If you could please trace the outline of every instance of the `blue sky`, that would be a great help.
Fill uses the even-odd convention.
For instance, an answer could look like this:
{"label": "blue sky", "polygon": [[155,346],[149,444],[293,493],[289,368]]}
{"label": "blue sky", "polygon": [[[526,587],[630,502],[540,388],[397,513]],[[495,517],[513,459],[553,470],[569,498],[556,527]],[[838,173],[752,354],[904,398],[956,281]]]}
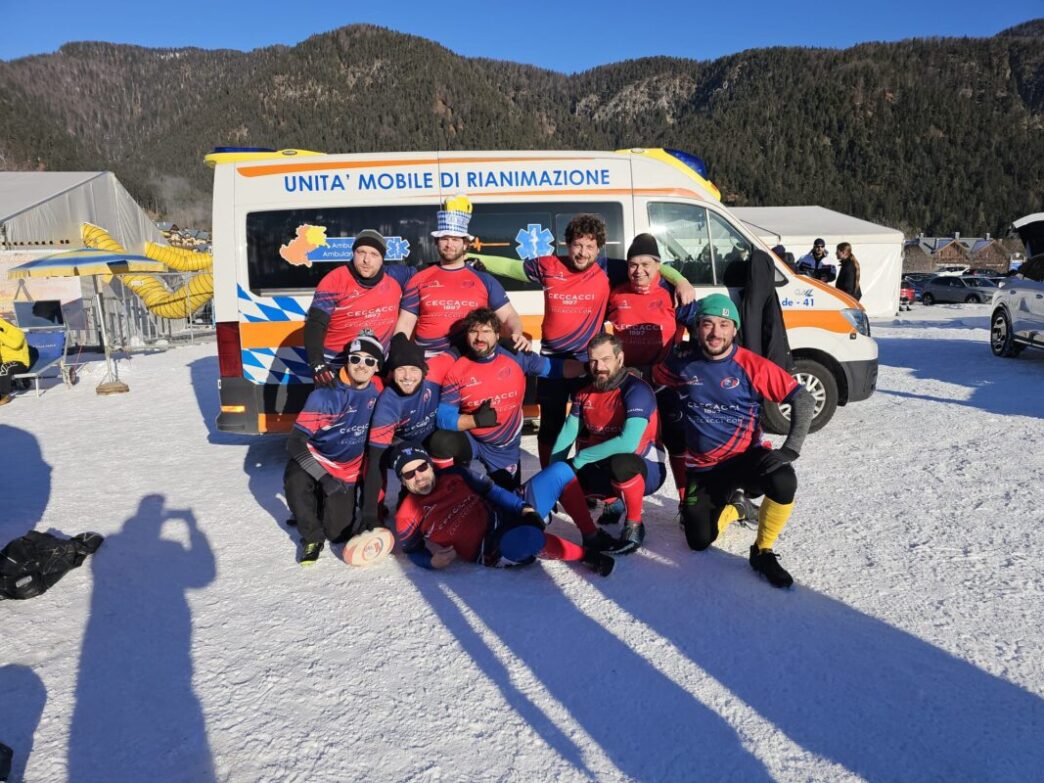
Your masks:
{"label": "blue sky", "polygon": [[244,51],[275,44],[293,45],[312,35],[353,23],[366,22],[429,38],[462,55],[489,57],[527,63],[569,73],[620,60],[653,55],[666,55],[705,60],[751,48],[779,45],[805,45],[840,48],[867,41],[893,41],[912,37],[945,36],[987,37],[1015,24],[1044,15],[1042,0],[890,2],[872,3],[772,2],[761,1],[708,3],[670,0],[643,6],[657,8],[655,12],[641,11],[639,2],[535,2],[510,4],[495,2],[396,2],[392,0],[295,0],[271,4],[241,0],[174,0],[170,2],[111,0],[0,0],[0,60],[52,52],[66,42],[90,40],[160,47],[230,48]]}

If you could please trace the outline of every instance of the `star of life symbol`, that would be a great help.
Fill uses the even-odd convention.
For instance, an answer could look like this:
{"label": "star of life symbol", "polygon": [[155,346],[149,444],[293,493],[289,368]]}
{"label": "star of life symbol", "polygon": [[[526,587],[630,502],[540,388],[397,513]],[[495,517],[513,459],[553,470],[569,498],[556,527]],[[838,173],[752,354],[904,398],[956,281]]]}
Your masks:
{"label": "star of life symbol", "polygon": [[410,242],[399,236],[390,236],[385,238],[387,250],[385,260],[396,261],[403,260],[408,257],[410,250]]}
{"label": "star of life symbol", "polygon": [[516,252],[521,259],[530,259],[552,254],[554,247],[554,236],[550,229],[544,228],[539,224],[528,224],[527,228],[519,230],[515,238],[517,243]]}

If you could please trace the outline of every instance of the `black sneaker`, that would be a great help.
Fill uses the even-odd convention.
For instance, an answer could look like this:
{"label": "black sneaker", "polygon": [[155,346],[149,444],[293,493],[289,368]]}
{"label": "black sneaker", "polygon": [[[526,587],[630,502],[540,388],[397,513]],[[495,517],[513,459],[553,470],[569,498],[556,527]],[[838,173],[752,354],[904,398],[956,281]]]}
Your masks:
{"label": "black sneaker", "polygon": [[750,549],[750,563],[753,569],[762,574],[774,587],[785,588],[790,587],[793,583],[793,577],[778,563],[778,557],[771,549],[760,550],[753,544]]}
{"label": "black sneaker", "polygon": [[591,549],[585,549],[582,562],[601,576],[609,576],[612,572],[615,566],[615,560],[605,553]]}
{"label": "black sneaker", "polygon": [[309,566],[314,565],[324,547],[324,543],[319,543],[303,542],[302,551],[299,561],[300,566]]}
{"label": "black sneaker", "polygon": [[645,528],[643,523],[639,522],[637,523],[627,523],[618,541],[618,547],[614,550],[608,550],[615,554],[629,554],[638,550],[641,546],[645,537]]}
{"label": "black sneaker", "polygon": [[751,522],[757,522],[760,509],[760,507],[751,501],[742,489],[736,489],[730,497],[728,503],[735,506],[739,516],[736,521],[740,523]]}
{"label": "black sneaker", "polygon": [[601,552],[618,550],[620,546],[620,541],[602,529],[598,529],[594,532],[589,534],[582,535],[582,543],[585,549]]}
{"label": "black sneaker", "polygon": [[597,525],[604,526],[618,523],[621,519],[625,511],[625,506],[623,500],[618,498],[611,503],[605,505],[597,521]]}

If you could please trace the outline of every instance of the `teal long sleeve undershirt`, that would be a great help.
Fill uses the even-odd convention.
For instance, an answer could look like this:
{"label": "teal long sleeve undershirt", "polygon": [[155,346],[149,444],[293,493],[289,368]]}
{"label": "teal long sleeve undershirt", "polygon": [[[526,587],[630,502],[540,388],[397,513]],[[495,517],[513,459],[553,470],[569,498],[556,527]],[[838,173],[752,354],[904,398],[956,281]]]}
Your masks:
{"label": "teal long sleeve undershirt", "polygon": [[[588,464],[600,461],[616,454],[635,454],[649,421],[641,417],[631,417],[626,419],[621,433],[617,436],[579,451],[573,459],[574,468],[578,470]],[[575,440],[578,431],[579,423],[576,417],[569,415],[552,449],[552,462],[561,461],[567,457],[569,448]]]}

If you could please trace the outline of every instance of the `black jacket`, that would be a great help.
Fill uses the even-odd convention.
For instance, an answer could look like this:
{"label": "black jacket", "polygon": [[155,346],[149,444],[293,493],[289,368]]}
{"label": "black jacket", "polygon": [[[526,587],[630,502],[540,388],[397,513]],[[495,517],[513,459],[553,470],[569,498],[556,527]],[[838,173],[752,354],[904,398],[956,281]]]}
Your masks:
{"label": "black jacket", "polygon": [[740,310],[742,323],[740,341],[743,347],[769,359],[790,372],[795,368],[783,320],[783,315],[775,287],[775,265],[769,254],[761,250],[755,250],[747,267]]}
{"label": "black jacket", "polygon": [[857,275],[855,263],[852,259],[847,259],[841,262],[840,268],[836,282],[836,287],[840,290],[852,296],[857,300],[861,299],[862,292],[857,280]]}

